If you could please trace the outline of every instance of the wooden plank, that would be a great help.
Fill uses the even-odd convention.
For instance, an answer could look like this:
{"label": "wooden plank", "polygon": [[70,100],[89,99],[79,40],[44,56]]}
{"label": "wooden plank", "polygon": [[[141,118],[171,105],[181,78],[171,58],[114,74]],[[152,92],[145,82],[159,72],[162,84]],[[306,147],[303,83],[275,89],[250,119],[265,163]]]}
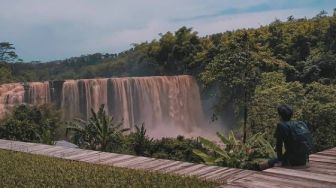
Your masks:
{"label": "wooden plank", "polygon": [[205,179],[208,180],[214,181],[218,181],[225,182],[225,180],[223,181],[221,179],[222,176],[227,175],[234,173],[238,172],[237,171],[237,169],[232,168],[228,168],[226,169],[222,170],[224,171],[217,172],[209,176],[206,176]]}
{"label": "wooden plank", "polygon": [[309,158],[310,161],[322,162],[329,163],[332,165],[335,165],[336,163],[336,161],[334,160],[319,158]]}
{"label": "wooden plank", "polygon": [[216,177],[212,178],[214,181],[219,182],[228,182],[229,179],[234,178],[234,176],[236,176],[244,171],[245,170],[239,169],[232,169],[230,172],[224,173]]}
{"label": "wooden plank", "polygon": [[308,167],[310,168],[302,169],[296,169],[299,171],[303,171],[315,173],[321,174],[334,175],[336,179],[336,170],[334,169],[328,169],[317,167]]}
{"label": "wooden plank", "polygon": [[323,155],[327,155],[336,156],[336,151],[330,151],[326,150],[328,151],[322,151],[315,154]]}
{"label": "wooden plank", "polygon": [[170,173],[181,170],[181,169],[185,169],[194,165],[196,164],[191,163],[183,162],[177,165],[171,166],[167,168],[166,168],[159,170],[166,173]]}
{"label": "wooden plank", "polygon": [[[333,184],[322,182],[324,183],[317,181],[307,181],[304,179],[300,178],[296,178],[285,176],[278,177],[277,175],[273,176],[271,174],[259,173],[255,173],[251,175],[241,179],[235,180],[237,181],[232,182],[232,184],[237,185],[248,187],[271,187],[292,188],[303,187],[308,188],[323,187],[331,187],[332,185]],[[322,184],[324,186],[319,186]]]}
{"label": "wooden plank", "polygon": [[318,155],[327,156],[336,158],[336,152],[334,153],[326,152],[328,153],[318,153]]}
{"label": "wooden plank", "polygon": [[16,142],[12,141],[2,146],[4,147],[1,148],[5,149],[17,151],[21,151],[24,152],[28,150],[26,149],[30,146],[35,145],[37,145],[33,143],[29,144],[27,144],[20,142]]}
{"label": "wooden plank", "polygon": [[328,151],[336,151],[336,147],[332,148],[327,150]]}
{"label": "wooden plank", "polygon": [[30,152],[30,153],[37,154],[48,155],[49,152],[56,151],[64,150],[64,148],[62,147],[50,146],[52,147],[44,147],[40,146],[42,147],[37,149],[36,147],[36,150]]}
{"label": "wooden plank", "polygon": [[124,161],[122,161],[118,162],[114,164],[114,166],[121,167],[133,168],[136,164],[142,163],[153,160],[154,159],[152,159],[145,157],[137,157],[130,160]]}
{"label": "wooden plank", "polygon": [[277,167],[273,167],[275,168],[271,168],[264,171],[267,172],[278,174],[281,174],[295,177],[299,177],[309,179],[321,181],[327,182],[336,183],[336,179],[335,176],[314,173],[302,171],[299,172],[295,170],[282,168]]}
{"label": "wooden plank", "polygon": [[178,161],[172,161],[164,160],[166,161],[162,164],[154,167],[149,170],[158,171],[174,166],[182,163],[184,162]]}
{"label": "wooden plank", "polygon": [[330,160],[336,160],[336,157],[323,155],[315,154],[312,155],[311,154],[309,158],[311,158],[309,159],[314,158],[329,159]]}
{"label": "wooden plank", "polygon": [[27,152],[28,150],[28,146],[21,144],[17,144],[13,143],[15,144],[11,144],[3,147],[5,148],[3,149],[9,150],[23,152]]}
{"label": "wooden plank", "polygon": [[188,175],[188,177],[190,173],[191,175],[191,173],[203,168],[208,167],[202,164],[195,164],[191,166],[180,170],[175,171],[174,173],[176,174],[183,175]]}
{"label": "wooden plank", "polygon": [[336,165],[335,165],[328,163],[321,162],[315,161],[310,161],[309,163],[309,167],[318,167],[324,169],[336,169]]}
{"label": "wooden plank", "polygon": [[334,187],[335,184],[333,183],[326,182],[322,182],[318,180],[307,179],[303,178],[295,177],[286,175],[276,174],[266,172],[262,172],[260,173],[252,174],[250,178],[254,178],[257,180],[262,180],[275,182],[280,185],[286,185],[294,187],[310,187],[314,188],[317,187],[321,187],[323,184],[323,187]]}
{"label": "wooden plank", "polygon": [[80,149],[75,149],[74,151],[70,153],[70,152],[65,155],[67,156],[62,158],[66,159],[66,157],[69,157],[81,154],[85,153],[89,152],[88,151]]}
{"label": "wooden plank", "polygon": [[105,160],[109,159],[116,156],[120,156],[118,154],[110,153],[102,152],[97,155],[99,156],[94,156],[84,159],[81,160],[84,162],[94,163],[97,162],[101,162]]}
{"label": "wooden plank", "polygon": [[146,159],[139,161],[141,160],[134,161],[130,163],[124,164],[119,164],[121,165],[120,167],[130,168],[135,169],[137,169],[137,166],[140,164],[147,163],[152,161],[156,159],[150,158],[146,158]]}
{"label": "wooden plank", "polygon": [[228,183],[233,182],[239,179],[244,178],[258,172],[254,171],[248,170],[243,170],[241,171],[237,174],[233,176],[231,176],[228,178],[227,178],[226,182]]}
{"label": "wooden plank", "polygon": [[195,176],[200,177],[204,175],[208,174],[217,170],[221,168],[220,167],[214,166],[207,166],[198,170],[196,170],[193,172],[189,173],[190,176]]}
{"label": "wooden plank", "polygon": [[13,142],[11,141],[5,140],[1,140],[0,143],[0,148],[7,146],[10,142]]}
{"label": "wooden plank", "polygon": [[135,156],[127,155],[119,155],[117,156],[112,158],[108,160],[100,162],[99,164],[104,164],[113,165],[115,163],[122,161],[128,160],[134,158],[135,158]]}
{"label": "wooden plank", "polygon": [[76,157],[71,160],[75,160],[85,162],[86,159],[90,159],[92,157],[98,157],[101,152],[99,151],[95,151],[97,152],[92,152],[88,154]]}
{"label": "wooden plank", "polygon": [[77,149],[73,148],[67,148],[67,149],[59,151],[53,152],[52,155],[53,157],[64,158],[71,155],[76,152],[77,152]]}
{"label": "wooden plank", "polygon": [[222,168],[219,167],[213,171],[203,175],[199,176],[201,178],[206,179],[218,173],[220,173],[229,169],[229,168],[224,167]]}
{"label": "wooden plank", "polygon": [[258,180],[247,178],[244,178],[240,179],[229,184],[236,186],[239,186],[249,188],[294,188],[294,187],[282,185],[275,182],[262,180]]}
{"label": "wooden plank", "polygon": [[63,157],[68,156],[66,155],[72,151],[74,151],[73,148],[68,148],[62,147],[62,149],[49,151],[46,155],[53,157],[59,156],[58,155]]}
{"label": "wooden plank", "polygon": [[167,160],[161,159],[156,159],[152,161],[147,163],[140,164],[134,168],[139,169],[150,170],[161,165],[166,164],[167,164]]}
{"label": "wooden plank", "polygon": [[49,148],[53,148],[55,146],[45,145],[36,145],[29,147],[28,152],[30,153],[34,153],[36,151]]}
{"label": "wooden plank", "polygon": [[238,185],[224,184],[225,185],[221,185],[217,188],[245,188],[243,187]]}
{"label": "wooden plank", "polygon": [[70,155],[66,155],[68,156],[62,158],[71,160],[72,158],[76,158],[76,157],[88,154],[89,153],[93,151],[88,150],[76,149],[78,150],[74,152]]}
{"label": "wooden plank", "polygon": [[79,154],[66,157],[64,158],[71,160],[76,160],[80,161],[80,160],[89,156],[95,155],[96,154],[100,152],[98,151],[86,151],[84,152]]}

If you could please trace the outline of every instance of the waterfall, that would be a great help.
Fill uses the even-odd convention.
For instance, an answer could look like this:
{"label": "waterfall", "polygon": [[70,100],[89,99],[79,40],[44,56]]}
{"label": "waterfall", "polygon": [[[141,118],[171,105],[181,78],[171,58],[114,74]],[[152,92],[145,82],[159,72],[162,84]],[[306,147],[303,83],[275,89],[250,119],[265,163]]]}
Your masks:
{"label": "waterfall", "polygon": [[173,129],[177,128],[186,132],[190,132],[196,127],[200,127],[204,121],[198,85],[194,78],[190,76],[182,75],[184,76],[170,76],[136,77],[113,78],[93,79],[65,80],[59,88],[55,88],[53,82],[33,82],[29,83],[29,88],[25,90],[21,84],[5,84],[0,86],[0,117],[2,117],[16,104],[23,103],[26,96],[27,103],[32,104],[39,105],[52,102],[59,105],[63,112],[63,118],[67,120],[74,118],[88,119],[91,114],[91,109],[98,110],[101,104],[105,104],[105,109],[108,114],[114,117],[115,120],[119,121],[123,120],[124,127],[133,129],[135,125],[140,125],[144,123],[147,129],[156,129],[160,127],[169,127]]}
{"label": "waterfall", "polygon": [[6,84],[0,85],[0,119],[5,117],[13,108],[16,104],[20,104],[23,103],[24,99],[24,88],[22,84],[18,83],[14,83],[12,84]]}
{"label": "waterfall", "polygon": [[49,82],[31,82],[30,84],[29,82],[29,87],[30,87],[27,94],[28,101],[26,101],[27,103],[35,105],[40,105],[48,103],[52,102],[51,101],[50,90],[49,86]]}

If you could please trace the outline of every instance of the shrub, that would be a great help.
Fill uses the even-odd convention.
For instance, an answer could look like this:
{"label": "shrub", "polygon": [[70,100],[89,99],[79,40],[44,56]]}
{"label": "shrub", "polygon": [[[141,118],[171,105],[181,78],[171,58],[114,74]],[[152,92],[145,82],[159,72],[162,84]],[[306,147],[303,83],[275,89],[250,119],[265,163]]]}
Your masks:
{"label": "shrub", "polygon": [[12,140],[17,140],[31,142],[39,142],[47,144],[53,144],[57,137],[57,131],[61,124],[60,119],[60,114],[58,110],[54,106],[50,105],[34,106],[24,105],[20,105],[15,108],[12,115],[4,120],[0,125],[0,138]]}
{"label": "shrub", "polygon": [[274,150],[270,144],[264,139],[264,135],[259,133],[251,136],[247,139],[246,144],[236,138],[232,131],[227,138],[223,134],[217,133],[217,136],[221,139],[222,143],[222,147],[207,139],[200,137],[200,141],[204,147],[209,151],[205,152],[195,149],[192,151],[201,158],[206,164],[240,168],[257,169],[257,166],[261,159],[266,159],[275,158],[275,154]]}

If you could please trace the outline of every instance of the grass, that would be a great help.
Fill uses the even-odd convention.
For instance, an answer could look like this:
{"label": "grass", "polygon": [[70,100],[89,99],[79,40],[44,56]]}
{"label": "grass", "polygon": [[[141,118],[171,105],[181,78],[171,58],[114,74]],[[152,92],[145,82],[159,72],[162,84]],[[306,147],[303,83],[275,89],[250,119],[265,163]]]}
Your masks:
{"label": "grass", "polygon": [[113,167],[66,160],[12,151],[0,150],[0,187],[133,187],[170,187],[174,188],[181,187],[194,187],[207,188],[218,186],[214,183],[205,181],[192,177],[181,177],[173,175],[150,172]]}

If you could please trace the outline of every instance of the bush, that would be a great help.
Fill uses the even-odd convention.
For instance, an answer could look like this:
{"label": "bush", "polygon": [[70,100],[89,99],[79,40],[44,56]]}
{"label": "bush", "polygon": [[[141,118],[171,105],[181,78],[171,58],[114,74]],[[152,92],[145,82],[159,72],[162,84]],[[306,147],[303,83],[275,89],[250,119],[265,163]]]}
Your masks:
{"label": "bush", "polygon": [[54,106],[48,105],[36,106],[20,105],[15,108],[12,115],[4,120],[0,125],[0,138],[12,140],[17,140],[29,142],[39,142],[47,144],[53,144],[57,137],[57,133],[59,128],[61,124],[60,119],[60,114],[58,110]]}
{"label": "bush", "polygon": [[259,133],[251,136],[246,141],[246,143],[244,143],[240,140],[231,132],[228,137],[224,136],[223,134],[217,133],[217,137],[218,136],[222,142],[222,146],[220,146],[211,141],[201,137],[200,138],[201,145],[207,149],[206,153],[197,149],[194,149],[193,152],[203,160],[206,164],[213,165],[232,167],[237,168],[258,169],[258,165],[261,160],[275,158],[275,152],[271,145],[264,139],[264,135]]}

